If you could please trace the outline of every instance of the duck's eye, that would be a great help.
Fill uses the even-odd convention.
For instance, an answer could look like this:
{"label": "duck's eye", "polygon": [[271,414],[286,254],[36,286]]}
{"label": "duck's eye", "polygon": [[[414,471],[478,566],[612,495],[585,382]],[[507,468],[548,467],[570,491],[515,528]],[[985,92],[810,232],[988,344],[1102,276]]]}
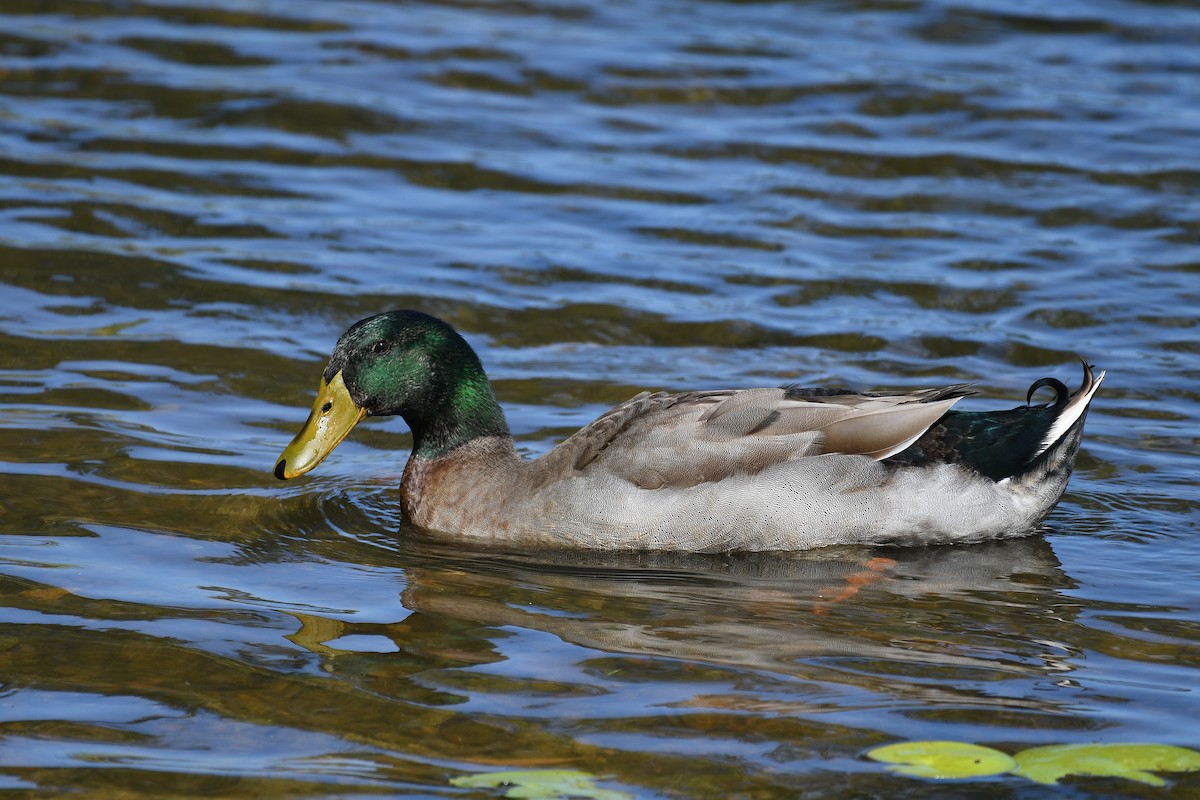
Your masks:
{"label": "duck's eye", "polygon": [[385,340],[381,340],[371,344],[371,350],[373,354],[380,355],[386,353],[391,349],[391,343]]}

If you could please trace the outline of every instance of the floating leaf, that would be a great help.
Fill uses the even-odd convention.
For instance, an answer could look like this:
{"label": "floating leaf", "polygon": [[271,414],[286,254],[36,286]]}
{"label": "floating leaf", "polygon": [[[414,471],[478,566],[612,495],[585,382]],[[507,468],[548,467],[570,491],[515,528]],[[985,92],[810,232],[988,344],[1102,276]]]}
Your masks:
{"label": "floating leaf", "polygon": [[630,800],[631,795],[623,792],[603,789],[594,784],[595,776],[582,771],[558,769],[492,772],[463,776],[451,779],[453,785],[466,788],[506,788],[504,797],[529,800],[562,800],[566,798],[578,798],[582,800]]}
{"label": "floating leaf", "polygon": [[950,741],[917,741],[899,743],[880,747],[868,752],[867,756],[875,760],[887,763],[892,771],[910,776],[945,779],[978,777],[1000,774],[1011,770],[1017,765],[1013,758],[998,750],[974,744]]}
{"label": "floating leaf", "polygon": [[1121,777],[1155,786],[1162,786],[1166,781],[1148,771],[1200,771],[1200,752],[1182,747],[1160,744],[1112,743],[1097,744],[1054,745],[1034,748],[1020,752],[1015,757],[1018,767],[1014,772],[1039,783],[1054,784],[1067,775]]}

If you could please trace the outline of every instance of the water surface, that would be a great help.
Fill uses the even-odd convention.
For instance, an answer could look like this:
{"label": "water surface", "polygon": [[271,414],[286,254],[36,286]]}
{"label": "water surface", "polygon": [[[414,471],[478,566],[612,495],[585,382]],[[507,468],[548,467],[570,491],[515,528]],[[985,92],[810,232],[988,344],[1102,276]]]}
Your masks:
{"label": "water surface", "polygon": [[[0,704],[0,787],[15,796],[499,796],[451,786],[452,778],[484,770],[576,768],[633,797],[1060,796],[1016,776],[941,784],[893,775],[863,756],[875,745],[915,739],[967,740],[1014,752],[1041,744],[1144,741],[1199,748],[1200,560],[1197,425],[1200,420],[1200,203],[1200,11],[1188,3],[1118,0],[1001,6],[970,1],[767,3],[512,0],[508,2],[122,2],[6,0],[0,12]],[[305,414],[332,342],[355,319],[395,306],[418,308],[452,321],[480,351],[523,451],[533,456],[637,390],[802,384],[902,389],[972,380],[981,391],[964,408],[1014,407],[1043,375],[1078,383],[1078,355],[1108,370],[1068,494],[1037,536],[962,548],[844,548],[792,556],[599,556],[481,552],[427,543],[403,528],[392,495],[410,439],[400,420],[369,420],[311,477],[281,485],[269,470]],[[1163,790],[1118,779],[1070,778],[1067,792],[1083,796],[1194,796],[1200,774],[1167,774]]]}

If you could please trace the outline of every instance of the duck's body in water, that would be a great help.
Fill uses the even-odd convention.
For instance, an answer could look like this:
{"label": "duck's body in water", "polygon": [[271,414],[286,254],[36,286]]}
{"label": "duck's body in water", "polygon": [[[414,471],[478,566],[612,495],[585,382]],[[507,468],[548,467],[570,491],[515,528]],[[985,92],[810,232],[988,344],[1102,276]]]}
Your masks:
{"label": "duck's body in water", "polygon": [[[478,356],[450,325],[417,311],[392,311],[356,322],[337,343],[309,418],[276,465],[275,475],[287,479],[311,470],[367,415],[401,415],[412,430],[415,443],[401,482],[400,503],[406,519],[437,537],[516,547],[674,550],[678,551],[797,550],[836,544],[926,544],[976,541],[1030,533],[1062,495],[1074,463],[1088,407],[1102,379],[1085,364],[1083,384],[1073,395],[1056,379],[1042,379],[1032,386],[1025,406],[994,412],[959,412],[950,407],[970,391],[966,384],[894,395],[792,387],[669,394],[644,392],[613,409],[538,459],[525,460],[518,453]],[[1055,400],[1047,405],[1027,405],[1035,390],[1053,388]]]}

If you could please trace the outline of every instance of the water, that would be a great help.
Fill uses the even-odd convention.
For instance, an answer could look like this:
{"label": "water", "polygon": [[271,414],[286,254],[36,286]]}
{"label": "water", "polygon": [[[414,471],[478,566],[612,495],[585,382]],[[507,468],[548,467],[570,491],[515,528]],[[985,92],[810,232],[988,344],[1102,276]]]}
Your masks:
{"label": "water", "polygon": [[[451,786],[451,778],[483,770],[571,767],[634,797],[1061,795],[1015,776],[942,784],[893,775],[862,755],[881,743],[930,738],[982,743],[1011,753],[1040,744],[1141,741],[1199,747],[1200,603],[1197,470],[1200,138],[1200,10],[1188,2],[889,2],[759,3],[513,0],[509,3],[4,1],[0,18],[0,788],[15,796],[499,796]],[[1016,406],[1033,380],[1050,374],[1077,384],[1077,354],[1108,370],[1070,489],[1039,536],[970,548],[838,549],[800,556],[658,557],[475,552],[427,543],[403,531],[390,493],[410,440],[400,420],[369,420],[311,477],[281,485],[269,471],[304,416],[333,340],[353,320],[390,307],[414,307],[448,318],[478,347],[523,450],[534,455],[637,390],[804,383],[899,389],[974,380],[983,394],[966,408]],[[1068,778],[1078,796],[1196,795],[1200,774],[1172,773],[1165,791],[1114,778]]]}

